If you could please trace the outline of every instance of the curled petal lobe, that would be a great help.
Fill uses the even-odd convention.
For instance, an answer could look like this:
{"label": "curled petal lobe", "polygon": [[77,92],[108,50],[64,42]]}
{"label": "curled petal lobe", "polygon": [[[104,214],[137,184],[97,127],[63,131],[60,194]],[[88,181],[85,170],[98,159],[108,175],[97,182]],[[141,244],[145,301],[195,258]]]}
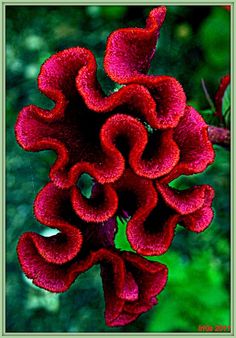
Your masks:
{"label": "curled petal lobe", "polygon": [[110,35],[107,41],[107,43],[104,61],[104,69],[113,81],[120,83],[128,83],[135,82],[135,78],[147,72],[150,66],[150,63],[155,51],[157,39],[158,39],[160,29],[166,14],[166,8],[162,6],[151,11],[147,20],[146,28],[143,29],[139,28],[126,28],[117,30]]}
{"label": "curled petal lobe", "polygon": [[[113,253],[104,248],[91,252],[89,252],[85,255],[78,255],[77,258],[70,262],[60,265],[48,262],[44,258],[39,252],[33,241],[31,239],[31,233],[25,233],[20,238],[17,248],[17,252],[22,269],[28,278],[32,279],[34,284],[49,291],[58,293],[67,291],[67,290],[75,280],[79,274],[83,273],[94,265],[102,261],[109,261],[111,260],[114,265],[114,271],[119,271],[120,269],[119,261],[115,262],[113,257]],[[121,271],[120,278],[121,282],[123,277]]]}
{"label": "curled petal lobe", "polygon": [[18,142],[25,150],[30,151],[37,151],[47,149],[52,149],[60,154],[60,161],[61,165],[66,163],[68,161],[68,157],[66,148],[64,144],[61,140],[53,138],[60,126],[56,125],[45,124],[44,120],[41,116],[38,107],[32,105],[26,107],[22,109],[18,116],[16,124],[15,129],[16,138]]}
{"label": "curled petal lobe", "polygon": [[137,82],[147,87],[151,93],[156,103],[156,107],[158,123],[155,127],[163,129],[176,127],[180,119],[184,114],[186,102],[186,96],[182,87],[178,81],[174,78],[169,76],[146,76],[146,78],[141,79]]}
{"label": "curled petal lobe", "polygon": [[208,188],[209,187],[205,185],[199,186],[195,186],[189,189],[180,191],[177,190],[169,187],[160,183],[156,182],[156,185],[158,190],[169,207],[173,208],[176,212],[182,215],[188,214],[193,212],[200,208],[203,204],[205,199],[205,192]]}
{"label": "curled petal lobe", "polygon": [[[33,279],[34,284],[47,290],[54,292],[63,292],[67,290],[74,281],[78,275],[84,272],[95,264],[102,263],[102,274],[106,306],[105,315],[106,321],[108,326],[124,325],[134,320],[136,317],[150,308],[157,303],[153,300],[163,289],[166,283],[167,277],[167,268],[162,264],[155,262],[147,262],[145,259],[129,253],[120,254],[114,250],[102,249],[89,253],[86,257],[79,257],[70,264],[66,264],[58,265],[47,262],[38,252],[31,237],[29,232],[21,236],[17,249],[20,262],[23,270],[29,279]],[[135,306],[136,311],[132,312],[132,302]]]}
{"label": "curled petal lobe", "polygon": [[174,138],[180,148],[181,160],[179,165],[183,168],[184,171],[188,163],[188,169],[185,170],[191,173],[197,173],[203,171],[207,166],[213,162],[214,158],[214,151],[211,142],[209,141],[208,134],[207,130],[208,126],[198,112],[191,107],[187,107],[185,113],[185,118],[182,118],[175,130]]}
{"label": "curled petal lobe", "polygon": [[73,265],[61,264],[54,264],[47,261],[44,257],[40,255],[36,247],[33,233],[28,232],[22,235],[19,240],[17,248],[18,256],[22,269],[28,278],[33,279],[34,284],[49,291],[54,292],[63,292],[67,290],[76,278],[76,273]]}
{"label": "curled petal lobe", "polygon": [[69,100],[74,99],[78,96],[75,83],[75,79],[80,69],[89,65],[90,69],[96,67],[96,62],[92,53],[88,49],[77,47],[73,47],[57,53],[52,56],[42,65],[38,79],[38,86],[41,92],[54,101],[56,104],[54,108],[50,113],[44,114],[44,118],[48,120],[59,118],[63,116],[63,112],[66,106],[69,102]]}
{"label": "curled petal lobe", "polygon": [[[128,253],[126,252],[121,255],[124,261],[123,268],[124,280],[120,282],[116,277],[110,265],[106,264],[102,264],[101,270],[101,274],[103,282],[106,309],[105,310],[105,318],[107,326],[120,326],[125,325],[133,321],[141,314],[147,311],[157,303],[156,296],[164,289],[167,279],[167,270],[166,266],[156,262],[150,262],[134,254]],[[116,286],[118,282],[120,286]]]}
{"label": "curled petal lobe", "polygon": [[[50,227],[58,229],[60,233],[54,236],[46,237],[33,233],[28,233],[28,237],[34,244],[40,254],[47,262],[57,264],[63,264],[73,259],[79,252],[81,248],[83,239],[81,232],[76,225],[76,221],[73,217],[73,211],[70,207],[70,199],[69,192],[60,190],[51,183],[49,183],[38,194],[34,204],[34,213],[38,221]],[[68,218],[67,215],[71,215]]]}
{"label": "curled petal lobe", "polygon": [[128,156],[127,151],[129,152],[129,159],[134,156],[136,157],[140,156],[147,143],[147,133],[145,127],[136,119],[130,116],[122,114],[116,114],[107,120],[103,126],[101,130],[101,141],[105,149],[114,149],[115,151],[119,150],[124,156]]}
{"label": "curled petal lobe", "polygon": [[128,213],[132,218],[139,217],[143,219],[152,209],[156,204],[158,199],[157,197],[157,193],[152,183],[152,181],[145,178],[142,178],[136,175],[130,170],[127,169],[119,180],[113,185],[119,197],[119,209],[124,211]]}
{"label": "curled petal lobe", "polygon": [[154,131],[152,135],[149,135],[148,142],[141,156],[133,156],[130,161],[130,163],[136,174],[150,179],[154,179],[165,175],[169,173],[175,166],[179,160],[179,149],[176,143],[173,138],[173,130],[167,130],[165,131]]}
{"label": "curled petal lobe", "polygon": [[131,171],[127,171],[120,180],[115,183],[115,188],[120,199],[119,208],[121,210],[125,210],[131,217],[127,225],[127,237],[133,249],[138,253],[142,255],[159,255],[165,252],[169,247],[174,236],[174,230],[178,221],[179,215],[173,213],[170,208],[166,207],[164,203],[158,199],[158,195],[151,181],[133,174]]}
{"label": "curled petal lobe", "polygon": [[60,187],[66,189],[74,185],[82,172],[87,172],[101,183],[113,181],[121,175],[123,170],[124,162],[122,157],[114,148],[110,149],[103,144],[99,148],[99,136],[96,136],[99,126],[102,126],[103,120],[99,118],[94,118],[95,125],[89,125],[90,114],[87,118],[81,118],[80,114],[75,113],[74,108],[66,111],[65,116],[62,120],[45,124],[38,112],[38,108],[34,106],[30,106],[23,109],[19,115],[15,129],[18,142],[25,150],[36,151],[47,149],[53,150],[57,153],[58,157],[50,171],[50,177],[55,184]]}
{"label": "curled petal lobe", "polygon": [[34,213],[37,220],[41,223],[50,227],[55,228],[62,230],[68,226],[78,229],[81,221],[77,216],[73,208],[71,201],[71,193],[70,189],[66,190],[62,190],[57,187],[52,183],[48,183],[38,194],[35,200],[34,207]]}
{"label": "curled petal lobe", "polygon": [[73,259],[77,255],[81,248],[82,244],[82,236],[79,230],[70,231],[68,235],[68,229],[64,229],[64,233],[59,233],[53,236],[49,237],[45,237],[32,232],[27,232],[27,240],[32,241],[40,254],[47,262],[60,265],[65,263]]}
{"label": "curled petal lobe", "polygon": [[80,72],[76,79],[77,88],[88,108],[97,113],[104,113],[111,112],[118,108],[123,109],[125,105],[128,109],[130,114],[142,117],[146,119],[148,123],[154,127],[159,125],[158,118],[156,110],[156,104],[149,91],[143,86],[136,84],[132,84],[122,87],[117,91],[108,96],[104,96],[101,90],[96,89],[94,82],[95,77],[95,73],[90,75],[89,78],[85,69],[84,72]]}
{"label": "curled petal lobe", "polygon": [[[49,182],[39,193],[35,201],[34,208],[35,215],[38,221],[50,227],[55,228],[61,231],[62,235],[66,237],[59,247],[52,241],[51,245],[55,245],[54,249],[49,252],[54,257],[54,263],[64,263],[75,257],[80,251],[82,243],[85,247],[89,241],[91,248],[93,245],[91,239],[101,246],[105,246],[114,245],[113,241],[116,229],[116,223],[114,219],[109,216],[107,222],[101,221],[98,223],[92,223],[92,219],[96,219],[99,217],[104,219],[109,210],[104,208],[104,212],[99,209],[99,203],[110,203],[110,212],[113,212],[111,208],[116,208],[117,198],[115,191],[110,187],[106,188],[105,197],[99,187],[96,195],[93,199],[91,205],[85,205],[84,210],[83,209],[83,205],[78,206],[78,201],[74,200],[73,191],[59,189]],[[82,220],[86,218],[86,214],[92,209],[93,213],[89,214],[90,219],[89,224]],[[77,211],[76,207],[81,209],[85,212],[80,219],[77,215]],[[40,254],[45,257],[44,251],[45,247],[40,250],[40,247],[36,245]],[[97,245],[93,247],[97,249]],[[68,258],[70,254],[72,258]]]}
{"label": "curled petal lobe", "polygon": [[139,295],[138,292],[139,294],[138,286],[130,272],[127,272],[125,278],[125,280],[124,287],[120,293],[120,298],[130,302],[135,301],[138,299]]}
{"label": "curled petal lobe", "polygon": [[177,163],[179,159],[179,150],[177,145],[173,138],[173,133],[171,130],[156,132],[153,133],[153,135],[148,137],[145,127],[136,119],[130,116],[120,114],[116,114],[107,120],[101,130],[101,141],[104,148],[114,150],[116,153],[118,149],[127,158],[130,165],[137,174],[149,178],[156,178],[164,175],[171,171],[171,170]]}
{"label": "curled petal lobe", "polygon": [[111,112],[116,109],[125,105],[129,108],[129,113],[135,116],[139,116],[146,119],[147,122],[154,128],[164,129],[176,126],[181,116],[183,116],[186,102],[186,97],[182,87],[178,81],[174,78],[169,76],[148,76],[145,78],[140,78],[134,83],[122,87],[117,91],[108,96],[104,96],[102,91],[96,82],[96,73],[88,73],[86,68],[80,71],[76,79],[76,84],[77,88],[88,108],[97,113],[104,113]]}
{"label": "curled petal lobe", "polygon": [[171,215],[163,220],[159,218],[160,216],[155,209],[148,216],[143,222],[140,218],[136,219],[130,220],[127,227],[127,236],[130,243],[133,249],[139,254],[148,256],[164,254],[169,248],[174,237],[174,233],[179,217],[178,215]]}
{"label": "curled petal lobe", "polygon": [[[77,91],[75,81],[71,78],[72,74],[76,74],[79,70],[96,68],[95,60],[91,52],[80,48],[72,48],[65,51],[58,53],[46,61],[41,70],[39,77],[39,87],[46,95],[50,90],[50,94],[55,88],[55,93],[60,92],[63,96],[67,97],[67,103],[64,107],[59,109],[59,115],[52,110],[50,112],[35,106],[29,106],[24,108],[20,113],[18,117],[15,129],[17,141],[25,150],[34,151],[49,149],[56,151],[58,157],[50,172],[50,177],[55,184],[62,188],[68,188],[74,184],[80,173],[87,170],[102,183],[112,181],[120,176],[123,166],[123,160],[115,153],[107,151],[99,147],[99,130],[104,122],[104,117],[93,114],[87,108],[82,101],[80,96]],[[106,165],[107,171],[100,167]],[[70,81],[66,78],[70,74]]]}
{"label": "curled petal lobe", "polygon": [[214,196],[214,191],[212,187],[210,186],[205,186],[205,197],[204,202],[201,208],[200,208],[194,212],[187,215],[182,216],[180,220],[180,224],[184,226],[189,230],[196,232],[201,232],[205,230],[210,224],[211,223],[214,216],[214,214],[212,208],[212,203]]}
{"label": "curled petal lobe", "polygon": [[149,89],[153,96],[157,101],[157,116],[156,120],[152,126],[158,128],[166,128],[176,126],[181,116],[183,117],[186,100],[185,94],[182,87],[176,79],[166,76],[153,76],[145,75],[149,69],[150,63],[155,51],[155,48],[161,26],[164,20],[167,9],[163,6],[155,9],[151,12],[147,20],[147,25],[145,29],[135,28],[121,29],[114,32],[108,37],[104,63],[104,68],[108,75],[116,82],[124,84],[136,83],[143,85]]}
{"label": "curled petal lobe", "polygon": [[205,170],[207,166],[213,162],[215,157],[213,147],[209,139],[207,130],[208,126],[200,115],[195,109],[191,107],[187,107],[185,111],[185,115],[181,119],[178,125],[175,129],[174,138],[180,150],[180,160],[174,169],[167,175],[161,181],[167,183],[181,175],[188,175],[197,173],[201,172]]}
{"label": "curled petal lobe", "polygon": [[[136,255],[124,251],[123,256],[127,261],[128,265],[133,273],[135,280],[137,280],[140,285],[139,291],[146,300],[150,299],[160,293],[165,286],[167,279],[167,267],[161,263],[157,263],[151,262]],[[146,274],[156,275],[156,278],[158,278],[158,284],[152,279],[144,276]],[[140,282],[141,278],[143,276],[143,280],[141,284]]]}
{"label": "curled petal lobe", "polygon": [[72,202],[73,207],[77,215],[83,220],[87,222],[103,222],[107,220],[115,214],[118,204],[118,199],[116,194],[114,190],[109,185],[103,186],[99,186],[99,192],[93,197],[89,199],[85,198],[81,193],[77,187],[73,187],[71,196]]}

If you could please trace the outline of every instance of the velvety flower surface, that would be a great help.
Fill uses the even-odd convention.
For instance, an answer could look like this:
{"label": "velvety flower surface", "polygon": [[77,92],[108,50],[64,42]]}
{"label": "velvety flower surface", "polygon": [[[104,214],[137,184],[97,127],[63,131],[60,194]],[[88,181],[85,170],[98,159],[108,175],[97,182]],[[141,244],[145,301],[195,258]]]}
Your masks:
{"label": "velvety flower surface", "polygon": [[[116,80],[120,81],[124,72],[123,59],[127,58],[125,69],[126,77],[123,83],[130,83],[108,97],[105,96],[96,78],[96,62],[92,52],[83,48],[71,48],[54,55],[45,62],[41,68],[38,80],[39,90],[55,102],[55,106],[51,111],[47,111],[33,105],[26,107],[20,112],[16,125],[16,136],[19,143],[26,150],[35,151],[46,149],[56,150],[58,157],[51,169],[50,177],[57,186],[66,188],[75,184],[81,173],[87,172],[101,183],[113,182],[123,174],[125,164],[124,157],[118,147],[119,139],[125,138],[130,148],[128,161],[133,169],[138,171],[138,174],[151,178],[158,177],[170,171],[179,160],[179,151],[170,132],[164,129],[176,126],[185,109],[185,95],[181,86],[175,79],[167,76],[144,76],[141,72],[147,71],[154,52],[156,43],[165,14],[165,7],[160,7],[151,12],[145,29],[125,29],[114,32],[108,39],[104,64],[109,76],[113,79],[114,75],[109,66],[115,62],[112,58],[116,57],[116,63],[120,64],[120,68],[116,69]],[[154,128],[160,129],[155,138],[158,145],[159,151],[154,153],[155,160],[145,159],[145,152],[150,148],[146,129],[141,121],[144,121]],[[166,150],[168,146],[172,154],[167,154]],[[165,144],[166,139],[170,140],[169,145]],[[117,76],[120,69],[121,75]]]}
{"label": "velvety flower surface", "polygon": [[[32,232],[28,232],[22,235],[19,241],[17,251],[24,273],[38,286],[53,292],[65,292],[78,276],[96,264],[100,264],[106,304],[105,317],[107,325],[111,326],[127,324],[137,318],[141,313],[145,312],[157,303],[156,297],[163,289],[167,280],[167,270],[166,266],[157,262],[150,262],[134,253],[122,252],[114,248],[114,239],[116,231],[116,220],[112,218],[105,222],[96,224],[83,222],[76,214],[70,202],[69,191],[62,191],[50,182],[39,193],[35,201],[35,215],[39,222],[61,231],[57,234],[47,238]],[[83,240],[80,236],[83,232]]]}
{"label": "velvety flower surface", "polygon": [[211,206],[214,195],[214,191],[209,185],[195,186],[190,189],[179,191],[168,186],[160,181],[156,180],[154,185],[149,179],[141,178],[130,171],[124,173],[121,179],[114,184],[116,188],[120,201],[120,208],[126,211],[132,218],[128,221],[127,230],[127,236],[131,245],[136,252],[143,255],[159,255],[164,253],[169,247],[173,239],[175,230],[177,223],[181,224],[191,231],[198,232],[205,230],[210,223],[213,217],[213,212]]}
{"label": "velvety flower surface", "polygon": [[162,264],[148,261],[131,253],[126,252],[121,254],[121,256],[124,260],[124,283],[122,287],[119,286],[120,282],[117,271],[112,267],[111,263],[106,263],[102,265],[101,274],[102,275],[104,291],[106,307],[105,317],[107,325],[111,326],[124,325],[129,323],[138,317],[142,313],[147,311],[153,307],[157,302],[156,295],[160,293],[166,284],[167,276],[167,268]]}
{"label": "velvety flower surface", "polygon": [[[145,28],[126,28],[115,31],[108,37],[104,60],[104,68],[109,78],[124,86],[107,97],[103,91],[96,77],[96,59],[88,49],[78,47],[70,48],[53,55],[42,65],[38,79],[39,90],[56,103],[54,109],[47,110],[31,105],[22,109],[17,120],[15,130],[18,143],[27,151],[54,150],[57,154],[57,159],[51,168],[49,176],[51,181],[38,193],[34,206],[35,217],[44,225],[58,229],[58,234],[47,238],[32,232],[23,233],[19,241],[17,251],[23,271],[38,286],[54,292],[62,292],[67,290],[79,274],[85,271],[95,264],[100,264],[106,305],[105,315],[107,326],[125,325],[156,304],[156,297],[164,287],[167,279],[167,268],[160,263],[147,261],[139,255],[160,255],[168,249],[173,239],[176,225],[181,224],[189,230],[197,232],[203,231],[211,222],[213,215],[211,204],[214,196],[214,190],[208,185],[196,186],[184,191],[177,191],[169,186],[170,182],[181,175],[188,175],[202,172],[214,159],[214,151],[208,137],[207,125],[195,109],[186,105],[186,98],[182,87],[175,78],[163,75],[147,75],[166,12],[166,8],[162,6],[150,11]],[[128,216],[127,237],[136,254],[121,252],[115,248],[114,239],[117,230],[116,217],[124,214]],[[83,173],[89,174],[93,180],[91,197],[85,197],[77,183]]]}

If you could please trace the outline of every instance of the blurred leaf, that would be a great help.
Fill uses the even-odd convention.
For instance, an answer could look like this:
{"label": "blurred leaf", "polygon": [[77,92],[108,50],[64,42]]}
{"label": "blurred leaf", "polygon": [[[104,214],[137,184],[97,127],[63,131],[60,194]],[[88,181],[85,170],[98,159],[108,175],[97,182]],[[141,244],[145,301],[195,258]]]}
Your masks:
{"label": "blurred leaf", "polygon": [[187,40],[191,38],[192,32],[191,26],[187,23],[182,23],[176,27],[175,32],[177,38]]}
{"label": "blurred leaf", "polygon": [[[224,280],[221,271],[221,267],[209,249],[201,255],[194,253],[190,261],[184,261],[181,257],[171,250],[159,259],[160,262],[167,264],[169,272],[167,285],[165,289],[159,296],[160,303],[152,313],[148,326],[148,331],[155,332],[198,332],[198,325],[212,325],[213,327],[217,325],[230,325],[229,300],[229,296],[223,285]],[[227,242],[224,243],[227,247]],[[214,308],[214,311],[210,310]]]}
{"label": "blurred leaf", "polygon": [[203,111],[201,111],[201,114],[207,124],[217,126],[219,126],[221,121],[220,121],[219,117],[215,115],[213,111],[209,109]]}
{"label": "blurred leaf", "polygon": [[228,66],[230,59],[230,28],[229,13],[223,10],[219,7],[213,7],[212,13],[205,21],[201,27],[199,35],[199,38],[204,49],[207,59],[213,66],[217,68],[224,69]]}
{"label": "blurred leaf", "polygon": [[101,6],[101,15],[105,17],[106,19],[111,20],[118,19],[116,18],[122,19],[123,15],[124,16],[127,11],[127,7],[125,6]]}
{"label": "blurred leaf", "polygon": [[32,288],[28,290],[28,295],[26,301],[26,309],[29,311],[33,311],[42,308],[49,312],[57,312],[59,308],[59,303],[60,305],[59,299],[60,295],[58,294],[52,293],[43,289],[40,288],[33,284],[32,280],[27,278],[23,273],[23,280]]}
{"label": "blurred leaf", "polygon": [[87,6],[86,9],[86,13],[93,18],[96,18],[100,16],[101,14],[101,7],[99,6]]}

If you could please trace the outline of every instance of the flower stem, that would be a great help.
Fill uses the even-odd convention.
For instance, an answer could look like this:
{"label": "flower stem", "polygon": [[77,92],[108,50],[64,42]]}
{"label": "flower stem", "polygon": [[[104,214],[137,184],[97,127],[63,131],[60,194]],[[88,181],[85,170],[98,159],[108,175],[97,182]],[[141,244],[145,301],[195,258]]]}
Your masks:
{"label": "flower stem", "polygon": [[206,98],[212,111],[214,112],[215,111],[215,107],[213,102],[208,92],[204,79],[201,79],[202,87]]}
{"label": "flower stem", "polygon": [[208,134],[210,139],[213,144],[215,144],[219,145],[228,149],[230,148],[230,130],[223,128],[212,126],[208,126]]}

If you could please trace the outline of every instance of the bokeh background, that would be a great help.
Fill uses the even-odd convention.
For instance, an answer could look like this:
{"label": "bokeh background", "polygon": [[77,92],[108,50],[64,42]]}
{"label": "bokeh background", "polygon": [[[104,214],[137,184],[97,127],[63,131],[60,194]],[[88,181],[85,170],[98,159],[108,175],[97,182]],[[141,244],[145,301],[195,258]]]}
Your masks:
{"label": "bokeh background", "polygon": [[[7,269],[6,296],[6,328],[7,332],[161,332],[197,332],[199,325],[230,325],[230,176],[230,152],[220,147],[215,147],[216,155],[215,163],[203,174],[181,178],[173,184],[181,189],[197,184],[211,184],[217,193],[214,202],[215,217],[212,224],[206,231],[200,234],[191,233],[178,225],[176,235],[169,251],[163,256],[151,258],[167,264],[169,271],[169,279],[166,287],[159,297],[159,304],[147,313],[142,315],[134,323],[121,328],[109,328],[104,325],[104,306],[103,294],[98,265],[79,277],[68,292],[59,295],[50,293],[33,286],[31,282],[24,277],[19,266],[16,253],[17,240],[22,233],[28,230],[50,235],[50,230],[36,221],[33,215],[33,202],[37,193],[48,180],[48,171],[56,156],[50,151],[35,153],[24,152],[16,143],[14,135],[14,126],[18,112],[26,105],[33,104],[49,108],[54,105],[37,90],[37,75],[43,61],[57,51],[74,46],[81,46],[91,49],[96,57],[98,65],[98,77],[106,94],[110,93],[117,87],[105,75],[102,64],[106,39],[111,31],[121,27],[137,26],[142,27],[151,7],[135,6],[8,6],[6,8],[6,52],[7,74],[6,129],[7,153],[7,208],[6,251]],[[213,102],[221,77],[230,72],[230,13],[222,6],[168,6],[167,16],[161,32],[156,54],[149,73],[170,75],[177,78],[185,89],[189,103],[201,112],[208,111],[210,107],[201,84],[202,78]],[[130,249],[121,226],[116,239],[116,245],[122,249]]]}

